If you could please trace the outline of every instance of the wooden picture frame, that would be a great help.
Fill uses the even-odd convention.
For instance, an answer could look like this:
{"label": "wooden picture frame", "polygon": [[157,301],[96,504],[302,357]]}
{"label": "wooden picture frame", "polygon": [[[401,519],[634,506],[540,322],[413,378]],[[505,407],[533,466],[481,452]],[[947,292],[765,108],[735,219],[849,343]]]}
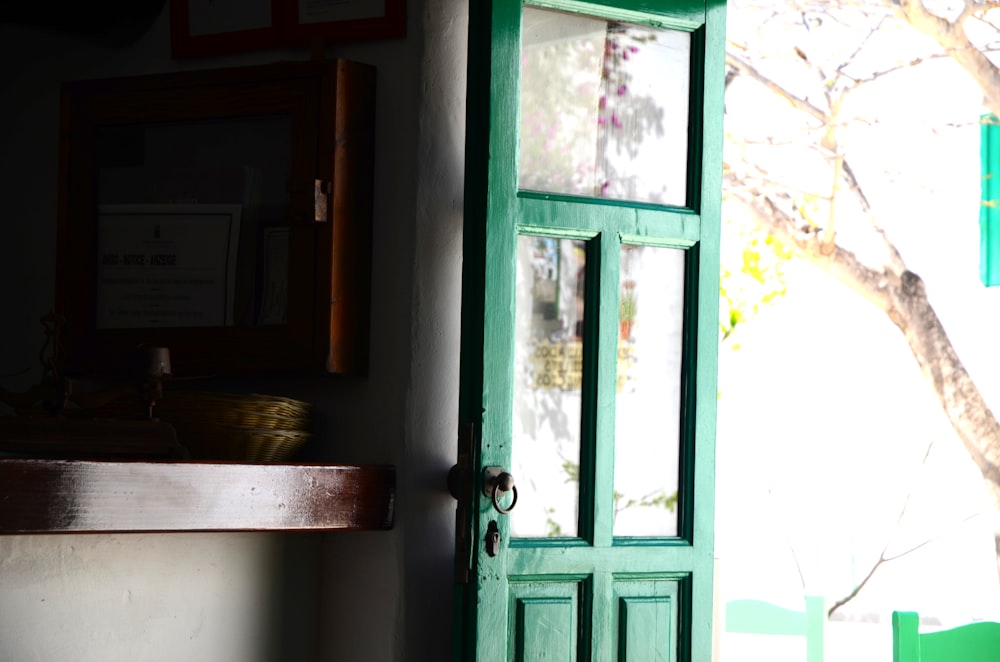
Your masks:
{"label": "wooden picture frame", "polygon": [[[176,376],[262,373],[363,375],[367,373],[370,306],[375,70],[368,65],[340,60],[298,62],[65,83],[62,89],[61,165],[55,310],[65,323],[59,338],[61,367],[71,376],[113,376],[128,370],[128,355],[141,345],[170,348]],[[237,270],[215,268],[216,280],[234,278],[243,303],[232,313],[218,313],[220,324],[195,324],[187,313],[210,309],[188,285],[206,279],[204,255],[193,264],[185,256],[207,253],[175,230],[201,212],[240,208],[240,237],[229,244],[237,253]],[[105,222],[105,212],[130,208],[139,224],[109,241],[100,234],[122,226]],[[150,316],[147,303],[172,306],[164,316]],[[101,311],[109,300],[118,310],[113,316]],[[171,220],[157,223],[153,212]],[[123,321],[123,314],[142,323]],[[238,305],[228,293],[227,305]]]}
{"label": "wooden picture frame", "polygon": [[171,49],[173,57],[180,59],[268,49],[309,46],[317,42],[336,42],[402,38],[406,31],[405,0],[170,0]]}

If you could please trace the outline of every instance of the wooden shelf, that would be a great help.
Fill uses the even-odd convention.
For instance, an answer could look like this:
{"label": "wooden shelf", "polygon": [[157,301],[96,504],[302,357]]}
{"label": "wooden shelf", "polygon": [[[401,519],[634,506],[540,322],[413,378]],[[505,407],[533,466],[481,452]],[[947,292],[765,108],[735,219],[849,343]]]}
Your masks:
{"label": "wooden shelf", "polygon": [[395,467],[382,465],[256,464],[155,461],[95,461],[32,459],[0,459],[0,534],[114,532],[387,530],[393,526],[395,494]]}

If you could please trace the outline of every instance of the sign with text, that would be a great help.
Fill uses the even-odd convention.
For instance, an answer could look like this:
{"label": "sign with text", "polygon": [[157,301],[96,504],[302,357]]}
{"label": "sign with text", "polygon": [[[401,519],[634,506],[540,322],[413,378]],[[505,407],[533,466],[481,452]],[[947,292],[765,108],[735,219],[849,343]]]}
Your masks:
{"label": "sign with text", "polygon": [[[583,345],[580,339],[559,342],[541,341],[534,346],[531,359],[531,389],[551,389],[565,391],[581,391],[583,376]],[[620,393],[629,377],[629,371],[635,359],[633,345],[625,343],[617,349],[617,389]]]}
{"label": "sign with text", "polygon": [[170,327],[211,327],[230,326],[233,322],[233,301],[241,209],[240,205],[206,204],[202,205],[105,205],[100,208],[98,235],[97,329]]}

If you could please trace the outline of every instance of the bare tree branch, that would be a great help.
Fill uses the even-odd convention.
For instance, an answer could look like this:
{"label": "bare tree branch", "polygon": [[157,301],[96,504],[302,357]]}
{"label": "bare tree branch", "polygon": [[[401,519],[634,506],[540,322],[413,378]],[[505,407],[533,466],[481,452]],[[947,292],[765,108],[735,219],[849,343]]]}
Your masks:
{"label": "bare tree branch", "polygon": [[[944,537],[948,531],[942,531],[933,537],[926,539],[913,547],[892,556],[887,556],[884,548],[879,558],[859,584],[847,595],[837,601],[828,609],[827,618],[831,617],[835,611],[852,601],[861,591],[882,565],[906,556]],[[980,512],[968,515],[954,525],[959,527],[984,513]]]}
{"label": "bare tree branch", "polygon": [[852,53],[839,64],[836,70],[838,74],[842,74],[844,68],[852,62],[858,56],[874,35],[883,25],[887,17],[883,15],[879,19],[877,23],[859,43],[853,53]]}
{"label": "bare tree branch", "polygon": [[[831,617],[837,610],[850,602],[857,596],[882,565],[904,557],[943,537],[949,531],[941,531],[904,551],[891,555],[887,555],[892,542],[893,534],[897,531],[908,509],[914,491],[911,487],[907,494],[902,507],[877,561],[872,566],[861,582],[859,582],[849,594],[838,600],[828,609],[827,618]],[[927,447],[920,466],[925,466],[935,442],[933,440]],[[981,511],[967,516],[954,525],[959,526],[983,514]]]}
{"label": "bare tree branch", "polygon": [[[951,22],[929,11],[921,0],[899,0],[897,7],[903,18],[917,30],[933,39],[959,64],[971,75],[983,91],[987,106],[996,114],[1000,109],[1000,70],[970,41],[961,22]],[[969,18],[968,7],[966,7],[959,19]]]}
{"label": "bare tree branch", "polygon": [[[913,487],[907,493],[902,507],[877,561],[873,565],[863,579],[849,594],[838,600],[829,608],[827,614],[828,618],[834,614],[836,610],[850,602],[858,595],[882,564],[887,562],[886,553],[892,541],[892,535],[898,528],[906,512],[913,494]],[[931,441],[928,445],[920,465],[921,467],[925,465],[935,442]],[[930,541],[925,541],[922,544],[902,554],[894,556],[893,559],[898,558],[922,546]]]}
{"label": "bare tree branch", "polygon": [[793,249],[797,255],[823,268],[839,280],[883,310],[888,311],[890,307],[890,299],[888,295],[889,278],[899,278],[864,265],[854,253],[838,245],[832,253],[824,254],[820,248],[819,233],[813,228],[802,228],[794,217],[779,205],[772,196],[757,190],[750,195],[746,186],[742,185],[741,178],[730,170],[726,173],[727,192],[740,198],[742,203],[749,209],[758,223]]}
{"label": "bare tree branch", "polygon": [[891,74],[908,69],[921,64],[926,61],[940,57],[948,57],[942,53],[938,55],[920,58],[915,58],[907,62],[877,71],[864,78],[851,78],[854,82],[856,87],[874,82]]}
{"label": "bare tree branch", "polygon": [[761,73],[749,63],[731,53],[727,53],[726,60],[728,65],[736,69],[790,102],[794,107],[810,115],[824,126],[829,122],[826,112],[807,101],[791,93]]}
{"label": "bare tree branch", "polygon": [[[822,250],[828,253],[834,250],[836,217],[836,200],[841,181],[846,180],[848,189],[853,192],[863,210],[868,214],[875,232],[880,236],[889,261],[898,274],[906,269],[897,248],[890,242],[872,214],[871,205],[846,157],[839,148],[838,130],[840,125],[839,113],[843,103],[846,91],[835,97],[827,95],[830,111],[826,112],[793,94],[773,80],[766,77],[744,60],[730,53],[727,57],[727,63],[739,73],[745,74],[777,95],[791,102],[795,107],[822,122],[826,129],[819,146],[826,151],[834,166],[831,194],[825,198],[830,204],[826,230]],[[872,75],[868,78],[855,82],[851,89],[857,89],[860,85],[875,81],[881,76],[902,69],[902,65]],[[857,55],[877,29],[884,23],[884,16],[853,53]],[[838,73],[849,62],[850,58],[838,67]],[[804,53],[799,56],[813,67]]]}
{"label": "bare tree branch", "polygon": [[903,334],[925,378],[932,387],[947,417],[987,482],[996,505],[1000,506],[1000,425],[959,358],[926,294],[922,280],[913,272],[905,270],[898,274],[864,265],[855,254],[839,245],[829,255],[823,252],[821,233],[799,227],[794,218],[770,196],[759,192],[750,196],[738,183],[739,179],[730,169],[726,176],[732,194],[739,197],[760,225],[778,237],[799,256],[824,269],[832,276],[884,311]]}
{"label": "bare tree branch", "polygon": [[[740,202],[760,225],[801,258],[811,262],[882,310],[899,330],[954,430],[982,475],[992,501],[998,572],[1000,568],[1000,424],[962,363],[926,293],[922,279],[910,269],[879,223],[865,190],[840,143],[839,129],[844,123],[839,112],[846,94],[894,73],[935,58],[949,57],[961,66],[982,90],[985,107],[1000,116],[1000,70],[987,55],[1000,47],[1000,38],[977,46],[965,30],[966,21],[975,21],[978,35],[986,25],[1000,31],[989,11],[1000,6],[1000,0],[964,0],[948,18],[932,13],[922,0],[828,0],[807,16],[797,0],[787,0],[793,29],[817,30],[823,22],[834,21],[849,27],[847,11],[858,10],[865,13],[866,25],[875,25],[846,59],[823,63],[798,55],[816,71],[835,71],[837,83],[823,87],[827,108],[822,108],[755,68],[749,48],[726,56],[730,70],[757,82],[804,114],[803,133],[822,132],[815,140],[833,170],[832,189],[827,189],[830,180],[820,181],[824,193],[813,197],[827,200],[832,207],[827,229],[804,224],[795,205],[797,192],[769,181],[764,171],[759,178],[751,165],[739,173],[726,164],[725,182],[727,196]],[[926,54],[892,66],[872,65],[876,72],[854,71],[849,66],[886,21],[879,12],[894,14],[937,43],[941,53]],[[852,193],[881,241],[886,254],[883,265],[871,266],[837,241],[834,229],[838,189]],[[870,571],[853,592],[830,608],[830,613],[857,596],[880,565],[909,554],[932,542],[935,537],[897,554],[888,554],[889,542]],[[772,9],[773,20],[782,14]]]}

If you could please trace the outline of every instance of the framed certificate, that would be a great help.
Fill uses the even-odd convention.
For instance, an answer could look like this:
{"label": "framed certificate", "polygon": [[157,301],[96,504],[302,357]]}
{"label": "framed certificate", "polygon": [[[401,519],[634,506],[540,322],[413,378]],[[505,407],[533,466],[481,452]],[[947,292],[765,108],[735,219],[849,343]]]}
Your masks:
{"label": "framed certificate", "polygon": [[126,357],[140,345],[169,348],[176,375],[230,375],[254,373],[317,374],[362,374],[367,370],[371,269],[371,202],[373,194],[374,67],[344,60],[292,62],[65,83],[62,88],[61,173],[54,312],[65,321],[60,337],[62,368],[69,376],[115,377],[130,370]]}
{"label": "framed certificate", "polygon": [[175,327],[223,327],[232,325],[241,214],[241,205],[203,204],[199,205],[101,205],[99,209],[98,236],[97,329]]}
{"label": "framed certificate", "polygon": [[336,42],[405,37],[405,0],[170,0],[172,55],[177,58],[208,56],[245,51],[310,45],[315,42]]}

